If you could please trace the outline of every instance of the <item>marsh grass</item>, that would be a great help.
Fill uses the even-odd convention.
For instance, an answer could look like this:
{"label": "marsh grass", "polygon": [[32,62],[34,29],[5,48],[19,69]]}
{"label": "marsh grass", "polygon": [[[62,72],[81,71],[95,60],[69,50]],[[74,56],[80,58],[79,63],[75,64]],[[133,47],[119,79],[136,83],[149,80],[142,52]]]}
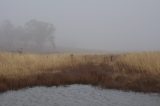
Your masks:
{"label": "marsh grass", "polygon": [[160,72],[160,52],[144,52],[140,53],[129,53],[125,55],[120,56],[117,60],[116,63],[117,66],[122,69],[123,67],[123,70],[130,71],[136,71],[144,73],[145,72],[153,74],[159,74]]}
{"label": "marsh grass", "polygon": [[82,54],[51,54],[45,55],[47,54],[29,54],[7,53],[0,53],[0,93],[9,90],[16,90],[27,87],[40,86],[55,86],[75,84],[89,84],[95,86],[99,86],[105,88],[110,88],[128,90],[140,91],[147,92],[160,92],[160,52],[149,52],[145,53],[131,53],[118,55],[114,55]]}

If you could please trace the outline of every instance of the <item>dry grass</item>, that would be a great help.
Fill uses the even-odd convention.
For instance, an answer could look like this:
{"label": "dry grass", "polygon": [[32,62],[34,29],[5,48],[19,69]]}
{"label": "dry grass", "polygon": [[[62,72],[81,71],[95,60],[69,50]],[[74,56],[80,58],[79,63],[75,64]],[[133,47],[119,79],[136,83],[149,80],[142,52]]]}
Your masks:
{"label": "dry grass", "polygon": [[159,74],[160,72],[160,52],[145,52],[141,53],[129,53],[125,55],[123,55],[119,58],[117,59],[116,64],[116,66],[117,64],[119,68],[123,68],[123,70],[136,71],[142,72],[143,73],[145,72],[153,74]]}
{"label": "dry grass", "polygon": [[87,64],[91,63],[100,64],[100,63],[103,58],[103,56],[93,55],[82,55],[76,54],[78,55],[66,54],[51,54],[47,55],[35,54],[22,54],[14,53],[16,54],[10,53],[0,53],[0,75],[6,76],[6,77],[18,75],[28,75],[36,73],[50,71],[54,71],[65,70],[72,67],[77,67],[82,64]]}
{"label": "dry grass", "polygon": [[149,52],[147,53],[131,53],[119,55],[97,55],[73,54],[75,55],[69,54],[51,54],[47,55],[33,54],[26,54],[0,53],[0,92],[1,92],[13,89],[16,90],[22,88],[36,86],[46,86],[76,84],[89,84],[99,86],[106,88],[113,88],[126,90],[130,90],[148,92],[160,92],[160,52]]}

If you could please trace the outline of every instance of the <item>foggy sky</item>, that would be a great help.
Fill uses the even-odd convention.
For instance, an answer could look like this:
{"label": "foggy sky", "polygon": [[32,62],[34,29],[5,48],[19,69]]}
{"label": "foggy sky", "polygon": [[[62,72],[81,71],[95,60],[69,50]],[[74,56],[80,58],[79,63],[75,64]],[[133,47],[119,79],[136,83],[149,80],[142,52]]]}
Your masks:
{"label": "foggy sky", "polygon": [[111,51],[126,51],[160,50],[160,0],[0,0],[0,22],[7,19],[11,20],[14,24],[21,25],[31,19],[36,19],[48,22],[54,24],[56,30],[55,37],[56,45],[61,47],[80,48],[100,50]]}

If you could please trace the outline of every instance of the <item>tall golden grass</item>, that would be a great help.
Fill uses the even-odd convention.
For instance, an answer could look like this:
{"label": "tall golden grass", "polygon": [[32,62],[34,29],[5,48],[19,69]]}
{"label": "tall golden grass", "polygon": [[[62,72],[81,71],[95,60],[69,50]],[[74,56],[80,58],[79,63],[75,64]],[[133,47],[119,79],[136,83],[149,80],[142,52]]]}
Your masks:
{"label": "tall golden grass", "polygon": [[4,76],[8,77],[12,75],[14,76],[17,75],[28,75],[41,72],[52,71],[57,71],[66,70],[67,68],[76,67],[77,67],[82,64],[90,64],[88,63],[100,64],[102,61],[103,63],[103,57],[105,56],[91,55],[85,55],[75,54],[77,55],[69,54],[50,54],[46,55],[42,54],[27,54],[9,53],[0,53],[0,75],[4,75]]}
{"label": "tall golden grass", "polygon": [[160,72],[160,52],[144,52],[140,53],[129,53],[125,55],[120,56],[117,60],[116,63],[116,65],[120,66],[118,67],[121,68],[123,70],[136,71],[143,72],[147,72],[153,74],[159,74]]}
{"label": "tall golden grass", "polygon": [[76,84],[88,84],[100,86],[106,88],[114,88],[119,89],[139,91],[148,92],[160,92],[160,52],[144,52],[142,53],[130,53],[117,55],[83,54],[29,54],[7,53],[0,53],[0,92],[14,89],[14,90],[27,87],[38,86],[42,85],[45,86],[61,85]]}

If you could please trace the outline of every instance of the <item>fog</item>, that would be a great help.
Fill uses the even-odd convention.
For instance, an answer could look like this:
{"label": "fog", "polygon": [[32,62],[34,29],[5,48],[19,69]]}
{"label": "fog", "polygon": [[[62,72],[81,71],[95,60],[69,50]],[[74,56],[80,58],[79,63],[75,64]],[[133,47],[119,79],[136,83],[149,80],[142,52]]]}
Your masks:
{"label": "fog", "polygon": [[71,50],[75,49],[84,50],[107,51],[111,52],[120,51],[120,52],[127,51],[160,51],[160,1],[158,0],[0,0],[0,50],[17,51],[56,51],[60,49]]}
{"label": "fog", "polygon": [[3,51],[20,52],[20,53],[25,52],[53,52],[55,48],[54,37],[53,35],[54,29],[53,25],[45,22],[35,20],[31,20],[27,22],[22,26],[16,26],[12,24],[9,20],[5,20],[0,27],[0,49]]}

